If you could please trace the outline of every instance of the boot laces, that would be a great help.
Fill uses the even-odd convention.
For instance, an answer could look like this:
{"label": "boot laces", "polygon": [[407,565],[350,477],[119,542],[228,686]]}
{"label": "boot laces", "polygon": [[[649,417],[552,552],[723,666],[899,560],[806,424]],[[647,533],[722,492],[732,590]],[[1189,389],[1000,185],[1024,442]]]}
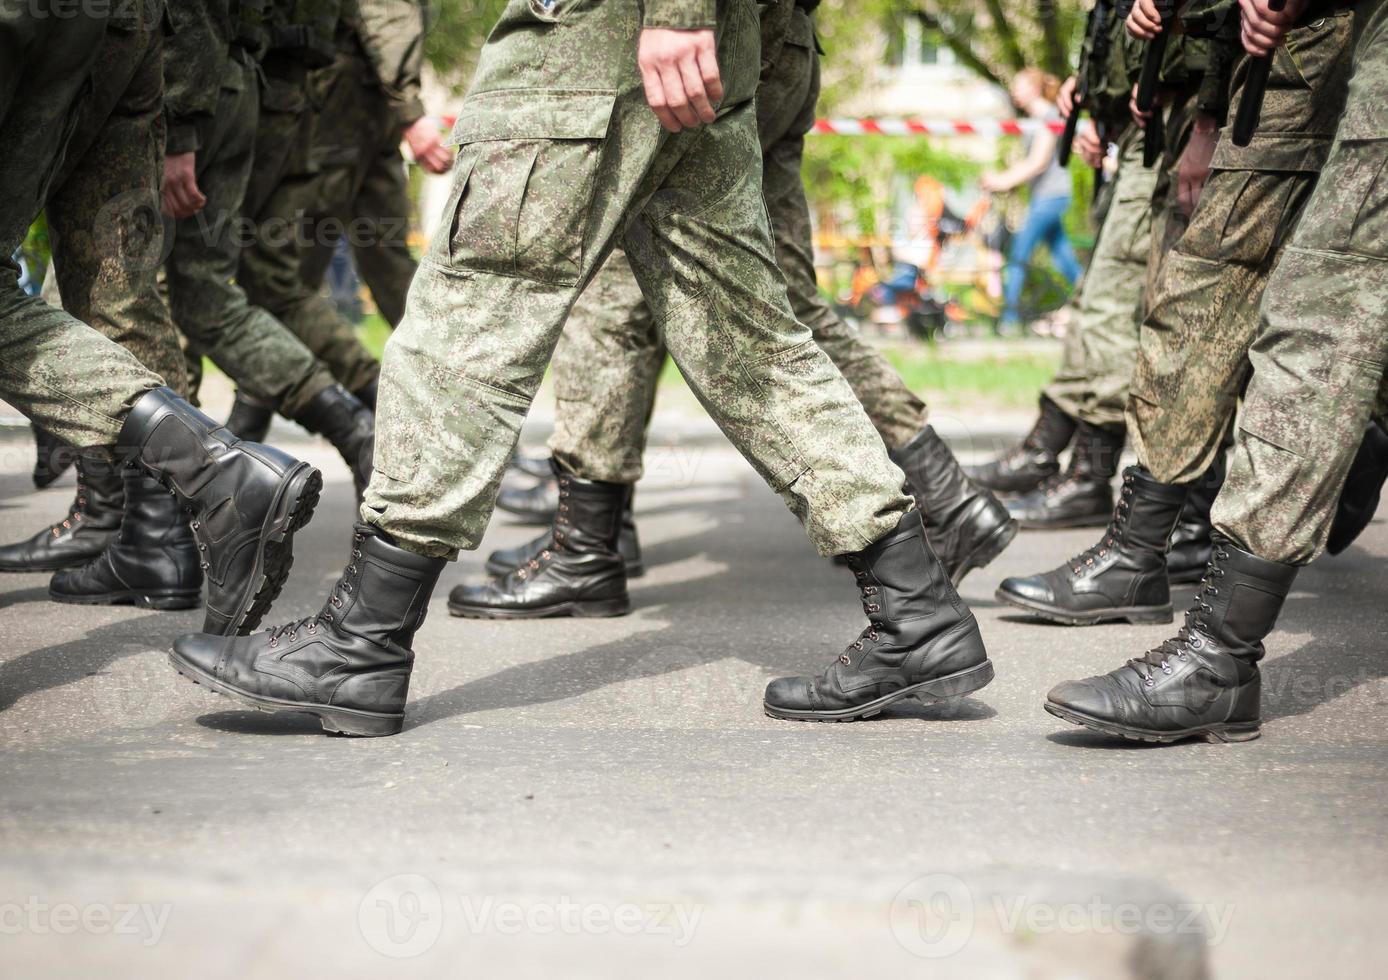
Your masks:
{"label": "boot laces", "polygon": [[354,590],[353,583],[359,572],[357,563],[362,557],[360,546],[364,539],[360,533],[354,533],[352,556],[343,573],[331,591],[327,601],[319,613],[276,627],[267,627],[270,648],[276,648],[282,639],[292,643],[297,641],[300,630],[311,636],[317,635],[320,626],[333,624],[336,620],[332,610],[343,608],[345,596],[350,596]]}
{"label": "boot laces", "polygon": [[79,473],[76,483],[76,493],[74,501],[66,518],[50,527],[51,534],[55,537],[60,537],[62,532],[85,520],[85,509],[87,505],[87,487]]}
{"label": "boot laces", "polygon": [[1085,567],[1094,565],[1095,561],[1106,556],[1109,550],[1116,547],[1119,538],[1127,522],[1131,507],[1132,487],[1132,476],[1125,474],[1122,487],[1113,517],[1100,541],[1071,559],[1068,563],[1073,574],[1081,574]]}
{"label": "boot laces", "polygon": [[1184,624],[1179,628],[1175,637],[1166,640],[1140,657],[1128,660],[1127,664],[1141,676],[1145,685],[1149,687],[1155,684],[1157,669],[1169,676],[1174,670],[1170,660],[1186,661],[1191,651],[1203,649],[1208,626],[1203,616],[1212,613],[1213,609],[1207,599],[1219,595],[1218,581],[1226,575],[1220,563],[1228,559],[1228,552],[1216,546],[1192,606],[1186,611]]}
{"label": "boot laces", "polygon": [[[869,624],[850,645],[854,650],[863,651],[865,642],[877,642],[881,637],[882,624],[874,617],[883,609],[879,600],[880,586],[869,583],[866,572],[857,567],[856,560],[850,558],[849,562],[854,568],[855,578],[859,584],[860,598],[864,611],[869,619]],[[846,652],[839,659],[845,664],[850,663],[850,658]]]}

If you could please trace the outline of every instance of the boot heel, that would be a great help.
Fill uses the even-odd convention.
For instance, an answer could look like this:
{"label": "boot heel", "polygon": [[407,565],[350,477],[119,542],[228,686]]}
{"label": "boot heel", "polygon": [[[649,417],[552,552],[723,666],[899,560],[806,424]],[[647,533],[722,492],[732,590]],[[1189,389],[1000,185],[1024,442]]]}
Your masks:
{"label": "boot heel", "polygon": [[403,728],[403,713],[399,715],[371,715],[341,711],[320,709],[314,712],[319,719],[323,731],[357,737],[382,737],[398,734]]}
{"label": "boot heel", "polygon": [[985,660],[982,664],[954,674],[918,685],[910,694],[918,700],[928,705],[938,701],[961,696],[983,688],[993,680],[995,675],[994,668],[990,660]]}
{"label": "boot heel", "polygon": [[608,599],[579,601],[574,603],[574,611],[578,616],[596,618],[622,616],[630,613],[630,599],[628,595]]}

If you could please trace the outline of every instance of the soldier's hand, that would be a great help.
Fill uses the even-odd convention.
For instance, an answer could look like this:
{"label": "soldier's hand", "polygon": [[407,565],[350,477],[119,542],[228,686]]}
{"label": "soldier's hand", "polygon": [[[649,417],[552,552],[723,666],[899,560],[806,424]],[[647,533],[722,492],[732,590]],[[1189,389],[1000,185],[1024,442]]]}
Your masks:
{"label": "soldier's hand", "polygon": [[1056,101],[1058,110],[1062,116],[1067,119],[1075,109],[1074,98],[1077,85],[1077,77],[1072,75],[1063,82],[1058,91]]}
{"label": "soldier's hand", "polygon": [[[1127,30],[1130,35],[1140,40],[1149,41],[1162,32],[1162,22],[1157,0],[1136,0],[1129,14],[1125,24]],[[1166,4],[1172,0],[1163,0]]]}
{"label": "soldier's hand", "polygon": [[[1138,128],[1144,128],[1151,116],[1151,111],[1144,112],[1138,107],[1136,99],[1137,86],[1135,84],[1130,94],[1129,108],[1131,117]],[[1161,103],[1161,95],[1159,91],[1154,97],[1154,106]]]}
{"label": "soldier's hand", "polygon": [[1188,216],[1192,214],[1210,173],[1210,165],[1218,139],[1218,129],[1215,120],[1210,117],[1202,115],[1196,118],[1191,135],[1178,162],[1177,174],[1178,184],[1178,205],[1183,213]]}
{"label": "soldier's hand", "polygon": [[1099,138],[1096,128],[1092,125],[1087,125],[1078,131],[1072,147],[1074,153],[1080,156],[1089,168],[1097,168],[1102,165],[1107,151],[1107,145]]}
{"label": "soldier's hand", "polygon": [[175,220],[190,217],[200,211],[207,204],[207,199],[199,189],[196,178],[196,152],[189,153],[165,155],[163,171],[163,184],[161,192],[161,207],[164,213]]}
{"label": "soldier's hand", "polygon": [[444,145],[437,121],[427,116],[419,119],[404,130],[404,138],[415,161],[431,174],[444,174],[450,169],[453,158],[451,151]]}
{"label": "soldier's hand", "polygon": [[1293,24],[1299,20],[1308,5],[1309,0],[1288,0],[1282,11],[1273,12],[1268,9],[1268,0],[1240,0],[1242,16],[1241,38],[1246,51],[1256,57],[1269,55],[1280,43]]}
{"label": "soldier's hand", "polygon": [[712,29],[686,30],[647,28],[642,30],[638,47],[638,62],[646,99],[664,128],[672,133],[715,121],[716,106],[724,95],[716,55],[715,33]]}

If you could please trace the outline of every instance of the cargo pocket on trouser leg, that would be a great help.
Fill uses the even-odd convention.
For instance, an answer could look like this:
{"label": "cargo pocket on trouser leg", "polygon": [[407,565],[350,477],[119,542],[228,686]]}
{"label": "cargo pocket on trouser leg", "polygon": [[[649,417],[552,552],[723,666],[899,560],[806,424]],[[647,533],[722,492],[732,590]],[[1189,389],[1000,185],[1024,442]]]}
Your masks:
{"label": "cargo pocket on trouser leg", "polygon": [[528,89],[486,93],[468,98],[449,142],[462,146],[445,215],[411,288],[405,317],[387,345],[381,381],[376,464],[379,475],[364,503],[387,531],[435,553],[476,546],[488,522],[501,473],[557,338],[583,270],[586,227],[614,98],[613,94]]}
{"label": "cargo pocket on trouser leg", "polygon": [[462,147],[448,214],[431,250],[431,258],[452,269],[474,271],[564,285],[576,283],[582,275],[586,229],[605,138],[615,102],[615,93],[523,89],[486,92],[469,97],[447,143]]}

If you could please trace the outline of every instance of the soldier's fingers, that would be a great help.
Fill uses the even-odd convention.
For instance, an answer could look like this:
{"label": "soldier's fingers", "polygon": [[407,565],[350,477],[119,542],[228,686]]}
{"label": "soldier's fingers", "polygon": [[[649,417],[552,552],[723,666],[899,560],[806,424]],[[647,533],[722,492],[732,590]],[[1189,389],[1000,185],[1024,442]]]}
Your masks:
{"label": "soldier's fingers", "polygon": [[698,69],[702,78],[705,90],[710,101],[716,106],[722,101],[724,94],[720,71],[715,50],[712,41],[705,45],[701,45],[697,52]]}
{"label": "soldier's fingers", "polygon": [[678,133],[682,127],[668,107],[667,99],[661,77],[653,68],[641,63],[640,67],[645,95],[648,104],[663,127],[669,132]]}
{"label": "soldier's fingers", "polygon": [[679,68],[685,91],[689,99],[691,107],[701,122],[710,123],[716,119],[716,112],[710,101],[705,89],[705,83],[694,57],[681,60]]}
{"label": "soldier's fingers", "polygon": [[689,103],[689,96],[685,90],[683,81],[676,66],[670,62],[660,66],[661,82],[667,97],[668,106],[682,127],[693,128],[700,125],[699,117]]}

